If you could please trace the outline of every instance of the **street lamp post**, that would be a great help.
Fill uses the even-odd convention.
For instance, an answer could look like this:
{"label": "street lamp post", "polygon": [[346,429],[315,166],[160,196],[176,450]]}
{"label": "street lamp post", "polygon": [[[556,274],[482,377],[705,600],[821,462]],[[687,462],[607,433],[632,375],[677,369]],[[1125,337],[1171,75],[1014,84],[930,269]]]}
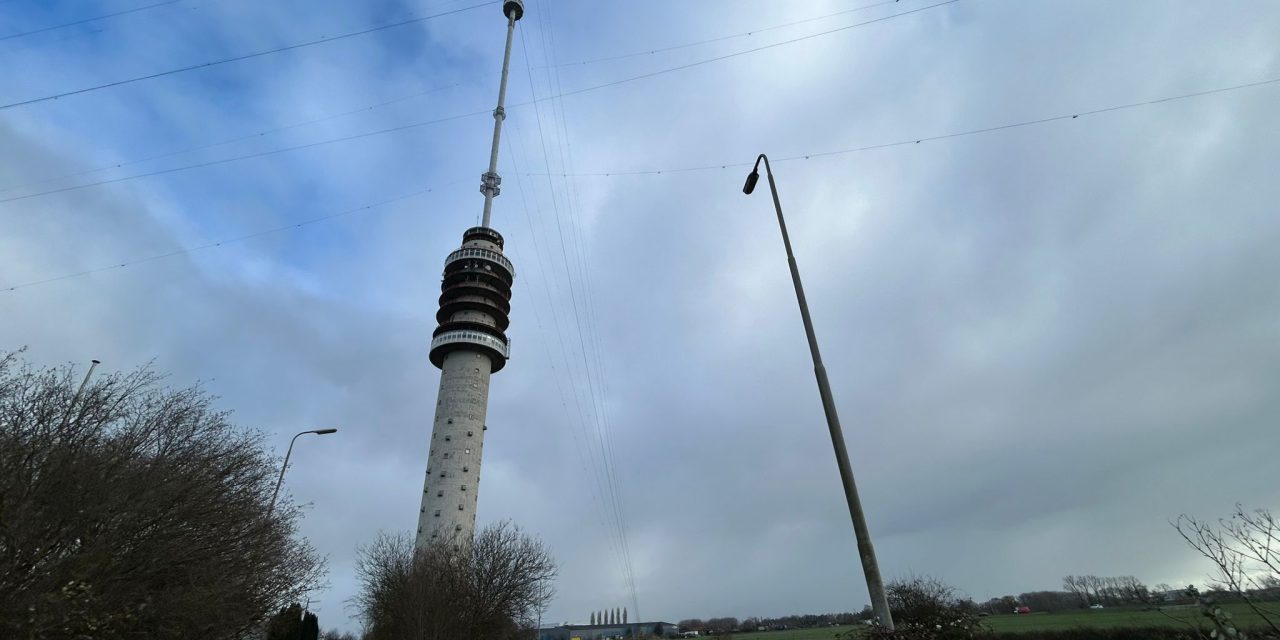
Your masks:
{"label": "street lamp post", "polygon": [[760,154],[742,189],[745,194],[751,194],[759,178],[758,167],[763,159],[790,270],[812,358],[821,400],[833,445],[866,581],[874,612],[882,628],[891,632],[894,627],[875,553],[858,494],[850,464],[839,419],[819,349],[797,265],[790,242],[773,174],[766,154]]}
{"label": "street lamp post", "polygon": [[289,460],[294,443],[299,436],[306,434],[326,435],[337,432],[337,428],[325,428],[300,432],[292,438],[280,472],[277,484],[275,488],[269,509],[269,513],[273,511]]}
{"label": "street lamp post", "polygon": [[73,397],[70,404],[64,414],[61,426],[64,430],[68,425],[73,411],[89,381],[95,369],[101,363],[98,359],[93,359],[77,391]]}

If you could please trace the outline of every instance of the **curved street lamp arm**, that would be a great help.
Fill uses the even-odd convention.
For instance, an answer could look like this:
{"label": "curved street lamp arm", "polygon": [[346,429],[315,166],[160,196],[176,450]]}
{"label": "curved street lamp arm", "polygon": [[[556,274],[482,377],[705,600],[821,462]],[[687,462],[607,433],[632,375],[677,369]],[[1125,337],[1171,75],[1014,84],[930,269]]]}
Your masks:
{"label": "curved street lamp arm", "polygon": [[320,435],[325,435],[337,432],[338,428],[325,428],[321,429],[303,431],[296,434],[292,438],[284,460],[272,498],[268,513],[273,512],[276,502],[288,464],[294,444],[299,436],[310,433]]}

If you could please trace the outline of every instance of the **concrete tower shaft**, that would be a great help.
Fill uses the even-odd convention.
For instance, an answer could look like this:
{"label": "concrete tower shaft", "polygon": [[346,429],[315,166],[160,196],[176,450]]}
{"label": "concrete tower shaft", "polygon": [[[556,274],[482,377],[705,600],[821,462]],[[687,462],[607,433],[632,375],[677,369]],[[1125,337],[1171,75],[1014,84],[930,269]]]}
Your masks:
{"label": "concrete tower shaft", "polygon": [[515,268],[502,253],[503,239],[499,233],[486,227],[474,227],[464,232],[463,246],[446,257],[437,316],[438,326],[434,332],[429,359],[442,370],[417,530],[417,546],[453,539],[469,540],[474,532],[490,376],[504,367],[510,352],[506,333]]}
{"label": "concrete tower shaft", "polygon": [[504,237],[490,227],[492,200],[499,194],[501,179],[496,170],[514,28],[524,11],[522,0],[505,0],[502,13],[507,19],[506,41],[488,170],[482,174],[480,191],[485,198],[481,225],[464,231],[462,246],[449,254],[445,261],[435,328],[429,354],[431,363],[442,370],[416,535],[416,545],[421,548],[437,542],[471,541],[474,532],[490,376],[504,367],[509,355],[509,341],[505,332],[509,325],[511,291],[516,273],[513,265],[503,254]]}

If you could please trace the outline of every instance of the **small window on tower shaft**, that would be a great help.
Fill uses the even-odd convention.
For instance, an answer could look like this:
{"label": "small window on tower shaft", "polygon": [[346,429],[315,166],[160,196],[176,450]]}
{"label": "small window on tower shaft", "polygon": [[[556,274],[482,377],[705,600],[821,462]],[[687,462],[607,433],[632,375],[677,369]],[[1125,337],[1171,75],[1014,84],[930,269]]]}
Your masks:
{"label": "small window on tower shaft", "polygon": [[467,435],[468,437],[472,437],[473,435],[473,431],[469,431],[471,430],[467,431]]}
{"label": "small window on tower shaft", "polygon": [[463,491],[465,492],[467,488],[465,484],[464,484],[462,485],[461,486],[461,491]]}
{"label": "small window on tower shaft", "polygon": [[443,458],[445,459],[448,459],[450,455],[447,451],[443,454]]}
{"label": "small window on tower shaft", "polygon": [[460,511],[464,510],[464,506],[461,504],[458,505],[458,510]]}
{"label": "small window on tower shaft", "polygon": [[463,470],[464,473],[469,471],[469,467],[468,466],[464,466],[462,470]]}
{"label": "small window on tower shaft", "polygon": [[439,517],[441,514],[441,510],[438,510],[438,509],[434,511],[434,515],[435,517]]}
{"label": "small window on tower shaft", "polygon": [[443,439],[447,442],[451,441],[451,436],[447,435]]}
{"label": "small window on tower shaft", "polygon": [[470,448],[466,448],[465,451],[466,454],[470,454],[471,453],[471,449]]}
{"label": "small window on tower shaft", "polygon": [[443,490],[439,490],[437,493],[437,497],[443,497]]}

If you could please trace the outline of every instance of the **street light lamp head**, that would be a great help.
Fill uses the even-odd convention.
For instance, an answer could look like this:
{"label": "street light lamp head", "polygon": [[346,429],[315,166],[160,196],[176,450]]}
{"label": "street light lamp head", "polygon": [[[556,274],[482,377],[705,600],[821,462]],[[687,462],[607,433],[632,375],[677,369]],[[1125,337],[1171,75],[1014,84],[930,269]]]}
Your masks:
{"label": "street light lamp head", "polygon": [[326,428],[324,429],[320,429],[312,432],[318,435],[325,435],[334,433],[339,430],[336,428]]}
{"label": "street light lamp head", "polygon": [[[753,166],[752,171],[747,178],[743,188],[743,193],[748,195],[752,193],[759,179],[759,166],[761,161],[765,159],[766,165],[766,170],[769,171],[769,166],[765,154],[759,154]],[[772,175],[770,170],[770,177]]]}

